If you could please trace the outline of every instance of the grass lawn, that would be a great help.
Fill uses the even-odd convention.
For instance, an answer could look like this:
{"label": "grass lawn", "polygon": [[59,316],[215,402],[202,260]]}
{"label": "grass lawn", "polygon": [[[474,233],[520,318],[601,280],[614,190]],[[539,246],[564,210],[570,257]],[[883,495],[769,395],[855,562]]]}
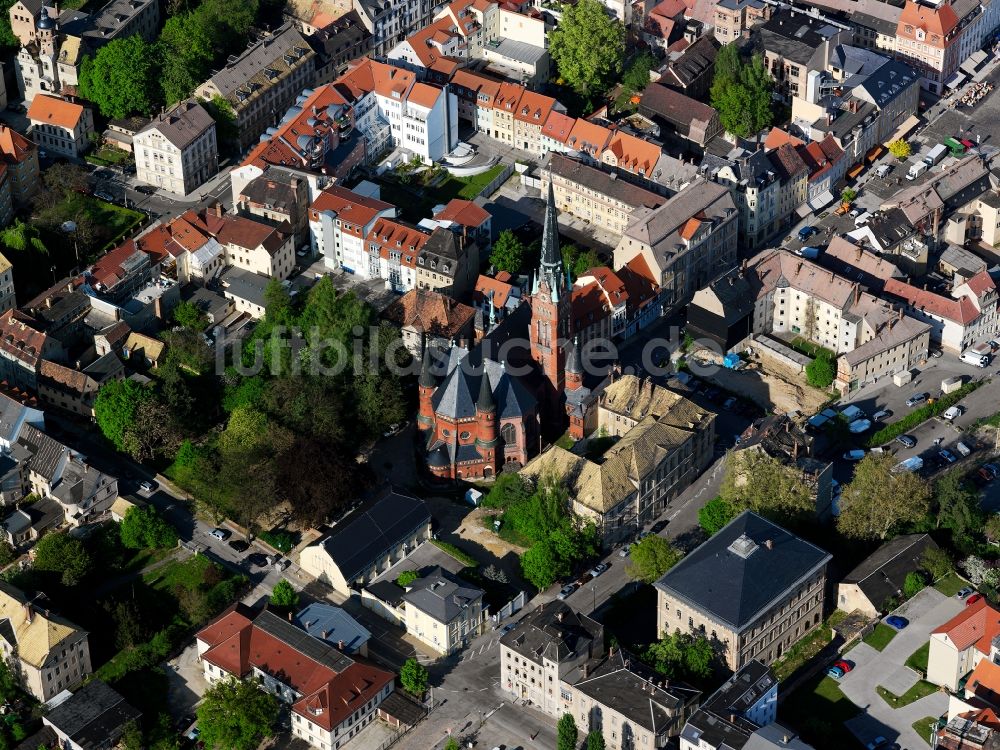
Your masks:
{"label": "grass lawn", "polygon": [[925,744],[929,745],[929,738],[932,724],[936,725],[937,719],[931,716],[929,716],[918,720],[912,724],[912,727],[919,737],[923,740]]}
{"label": "grass lawn", "polygon": [[929,642],[926,642],[905,660],[905,665],[923,674],[927,672],[929,653]]}
{"label": "grass lawn", "polygon": [[114,165],[128,163],[133,160],[132,154],[116,147],[109,146],[105,146],[86,156],[85,159],[89,162],[101,165]]}
{"label": "grass lawn", "polygon": [[417,184],[403,185],[389,180],[379,181],[381,199],[399,207],[400,211],[404,218],[415,222],[430,215],[435,205],[446,203],[454,198],[472,200],[503,171],[505,165],[499,164],[484,173],[469,177],[457,177],[449,175],[438,184],[431,187]]}
{"label": "grass lawn", "polygon": [[879,623],[875,628],[873,632],[864,638],[863,641],[876,650],[882,652],[897,634],[896,630],[883,623]]}
{"label": "grass lawn", "polygon": [[968,586],[968,582],[959,577],[955,572],[951,572],[934,583],[934,588],[946,596],[955,596],[959,590]]}
{"label": "grass lawn", "polygon": [[155,589],[169,591],[178,585],[190,590],[195,590],[202,584],[206,571],[214,565],[208,558],[202,555],[196,555],[186,560],[173,562],[145,575],[143,580]]}
{"label": "grass lawn", "polygon": [[910,704],[939,690],[939,687],[924,680],[921,680],[916,683],[901,696],[897,696],[880,685],[876,689],[879,695],[892,708],[897,709]]}
{"label": "grass lawn", "polygon": [[[781,715],[790,722],[796,719],[807,741],[820,750],[839,750],[856,746],[854,738],[843,724],[861,712],[842,692],[836,680],[825,676],[810,679],[787,698],[780,708]],[[808,724],[802,722],[802,717],[812,717]]]}
{"label": "grass lawn", "polygon": [[832,362],[836,359],[836,355],[831,351],[802,337],[796,337],[788,344],[795,350],[810,357],[815,358],[821,354],[825,353]]}
{"label": "grass lawn", "polygon": [[817,655],[833,638],[832,628],[825,623],[809,635],[792,646],[781,660],[772,667],[779,681],[785,680],[804,664]]}
{"label": "grass lawn", "polygon": [[842,611],[844,610],[836,609],[827,620],[827,624],[832,628],[835,628],[848,618],[849,613]]}

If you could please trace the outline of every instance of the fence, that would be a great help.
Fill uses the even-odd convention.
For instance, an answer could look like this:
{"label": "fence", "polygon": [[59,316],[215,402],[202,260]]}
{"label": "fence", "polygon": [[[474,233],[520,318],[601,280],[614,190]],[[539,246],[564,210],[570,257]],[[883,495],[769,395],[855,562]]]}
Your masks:
{"label": "fence", "polygon": [[479,195],[488,197],[494,193],[510,176],[514,169],[514,165],[509,163],[504,166],[503,171],[480,191]]}
{"label": "fence", "polygon": [[499,622],[521,610],[526,605],[526,595],[524,591],[520,591],[514,598],[502,607],[492,616],[494,621],[495,627]]}

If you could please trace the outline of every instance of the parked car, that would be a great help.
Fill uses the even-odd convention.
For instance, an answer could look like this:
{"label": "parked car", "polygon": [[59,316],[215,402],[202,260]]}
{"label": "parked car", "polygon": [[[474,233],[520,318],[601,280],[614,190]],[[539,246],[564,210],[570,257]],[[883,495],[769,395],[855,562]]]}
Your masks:
{"label": "parked car", "polygon": [[972,605],[979,601],[983,598],[981,594],[974,594],[968,598],[965,602],[966,606]]}
{"label": "parked car", "polygon": [[892,416],[893,412],[888,409],[882,409],[875,412],[872,416],[872,420],[881,420],[886,419]]}
{"label": "parked car", "polygon": [[981,477],[987,481],[991,481],[1000,475],[1000,467],[991,463],[982,465],[978,472]]}
{"label": "parked car", "polygon": [[239,539],[234,539],[227,542],[231,549],[240,554],[242,554],[248,550],[249,550],[250,546],[246,541]]}
{"label": "parked car", "polygon": [[652,533],[657,534],[661,531],[670,523],[666,520],[662,520],[655,523],[650,529]]}
{"label": "parked car", "polygon": [[973,593],[974,589],[966,587],[957,592],[956,597],[960,599],[963,599]]}
{"label": "parked car", "polygon": [[263,567],[269,564],[267,558],[263,553],[253,553],[247,556],[246,560],[252,567]]}
{"label": "parked car", "polygon": [[926,402],[929,397],[929,393],[917,393],[908,398],[905,403],[907,407],[912,407],[920,405]]}
{"label": "parked car", "polygon": [[887,617],[885,621],[887,625],[897,630],[905,629],[908,625],[908,619],[893,614],[892,616]]}
{"label": "parked car", "polygon": [[987,343],[991,348],[992,351],[996,352],[1000,347],[1000,343],[995,340],[989,340]]}
{"label": "parked car", "polygon": [[942,449],[937,453],[947,464],[953,463],[957,460],[956,456],[947,449]]}
{"label": "parked car", "polygon": [[857,419],[849,424],[848,429],[853,434],[860,434],[870,429],[872,424],[870,420],[866,419]]}
{"label": "parked car", "polygon": [[95,197],[106,202],[113,203],[115,199],[111,195],[104,191],[98,191],[94,193]]}
{"label": "parked car", "polygon": [[888,744],[888,740],[882,736],[877,736],[866,745],[866,750],[879,750]]}
{"label": "parked car", "polygon": [[813,235],[819,231],[815,227],[811,226],[806,226],[801,228],[798,232],[798,236],[799,240],[803,242],[809,239]]}
{"label": "parked car", "polygon": [[846,673],[848,673],[853,670],[853,665],[849,662],[842,659],[834,662],[833,666],[837,667],[841,669]]}
{"label": "parked car", "polygon": [[229,531],[218,527],[213,529],[210,533],[211,536],[221,541],[224,541],[229,538],[233,533]]}
{"label": "parked car", "polygon": [[931,349],[929,353],[932,358],[939,358],[943,356],[943,354],[942,350],[938,349]]}
{"label": "parked car", "polygon": [[151,482],[147,481],[142,481],[139,485],[140,490],[148,494],[153,492],[155,488]]}
{"label": "parked car", "polygon": [[501,629],[501,636],[509,632],[517,626],[517,623],[508,623],[504,625]]}
{"label": "parked car", "polygon": [[605,563],[599,563],[592,568],[589,572],[593,579],[607,571],[609,566]]}
{"label": "parked car", "polygon": [[736,405],[738,400],[736,397],[728,397],[723,404],[723,408],[728,411],[733,409]]}
{"label": "parked car", "polygon": [[557,597],[560,600],[566,600],[577,588],[577,586],[574,582],[563,587],[560,591]]}
{"label": "parked car", "polygon": [[623,558],[628,557],[630,553],[630,545],[624,545],[619,552],[619,556]]}
{"label": "parked car", "polygon": [[836,679],[842,678],[845,674],[844,670],[836,666],[832,666],[827,669],[826,674],[830,677]]}
{"label": "parked car", "polygon": [[594,579],[594,575],[589,571],[581,575],[575,582],[576,587],[583,587],[587,583]]}
{"label": "parked car", "polygon": [[911,436],[905,434],[896,437],[895,441],[907,448],[911,448],[915,447],[917,443],[916,439]]}
{"label": "parked car", "polygon": [[853,449],[848,451],[843,454],[843,460],[848,461],[859,461],[863,459],[865,455],[866,451],[863,449]]}

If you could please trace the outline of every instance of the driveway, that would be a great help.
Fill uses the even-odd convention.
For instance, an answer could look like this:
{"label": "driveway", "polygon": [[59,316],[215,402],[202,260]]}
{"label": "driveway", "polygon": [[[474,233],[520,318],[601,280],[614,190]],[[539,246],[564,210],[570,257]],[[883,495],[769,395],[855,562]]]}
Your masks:
{"label": "driveway", "polygon": [[927,588],[893,613],[907,618],[910,624],[896,636],[881,653],[863,642],[851,650],[847,658],[855,664],[855,669],[842,679],[840,686],[845,695],[865,712],[846,724],[863,745],[880,735],[897,742],[904,748],[916,750],[926,742],[911,728],[914,722],[926,716],[939,716],[947,710],[948,696],[942,692],[934,693],[906,706],[894,710],[876,693],[876,687],[881,685],[897,695],[902,694],[918,681],[919,676],[903,664],[907,658],[928,640],[931,631],[961,611],[964,603],[953,597],[947,597],[932,588]]}

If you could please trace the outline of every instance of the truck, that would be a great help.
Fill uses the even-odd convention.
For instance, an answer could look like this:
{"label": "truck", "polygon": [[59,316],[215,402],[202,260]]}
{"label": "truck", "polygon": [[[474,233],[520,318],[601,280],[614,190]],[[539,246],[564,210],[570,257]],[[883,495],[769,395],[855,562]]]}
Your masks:
{"label": "truck", "polygon": [[950,137],[945,139],[942,145],[946,146],[951,152],[953,156],[960,156],[964,154],[965,148],[960,141],[952,137]]}
{"label": "truck", "polygon": [[902,472],[917,472],[923,468],[923,459],[919,456],[914,456],[898,463],[892,470],[897,473]]}
{"label": "truck", "polygon": [[906,175],[906,180],[914,180],[929,169],[929,165],[925,162],[919,162],[911,165]]}
{"label": "truck", "polygon": [[974,365],[983,368],[987,367],[989,363],[989,356],[970,349],[963,352],[960,358],[962,362]]}
{"label": "truck", "polygon": [[941,161],[948,152],[948,146],[944,144],[936,144],[923,159],[923,163],[930,167],[934,166]]}
{"label": "truck", "polygon": [[815,247],[808,246],[804,246],[796,250],[795,249],[795,254],[810,260],[814,260],[818,258],[820,254],[820,249]]}

